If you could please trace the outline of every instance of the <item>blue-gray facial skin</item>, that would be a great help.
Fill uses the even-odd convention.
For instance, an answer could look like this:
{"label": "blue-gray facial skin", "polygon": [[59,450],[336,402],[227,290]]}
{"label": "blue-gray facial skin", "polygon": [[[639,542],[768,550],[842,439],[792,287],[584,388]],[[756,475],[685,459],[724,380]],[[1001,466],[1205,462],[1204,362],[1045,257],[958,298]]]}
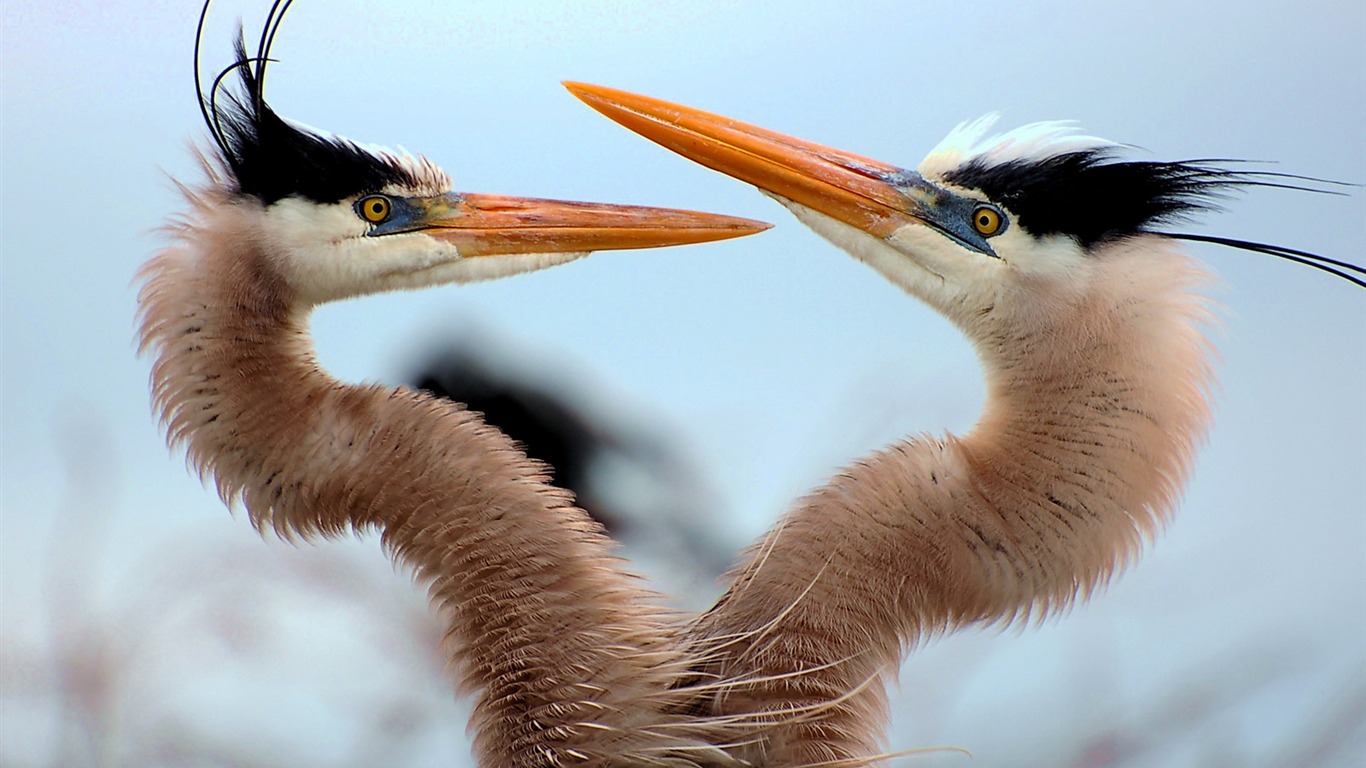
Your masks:
{"label": "blue-gray facial skin", "polygon": [[[929,181],[916,171],[903,169],[893,174],[882,174],[883,179],[897,188],[912,204],[908,212],[965,247],[993,258],[999,258],[988,242],[988,238],[999,235],[1008,229],[1009,216],[998,206],[954,193]],[[987,237],[977,230],[974,221],[980,210],[984,208],[994,212],[999,222],[998,228]]]}
{"label": "blue-gray facial skin", "polygon": [[[400,233],[422,229],[432,220],[450,218],[452,213],[464,201],[456,192],[432,197],[409,198],[384,195],[368,195],[357,200],[353,207],[360,219],[371,222],[371,227],[366,234],[373,237]],[[376,222],[370,217],[378,211],[373,208],[376,204],[387,205],[388,215]]]}

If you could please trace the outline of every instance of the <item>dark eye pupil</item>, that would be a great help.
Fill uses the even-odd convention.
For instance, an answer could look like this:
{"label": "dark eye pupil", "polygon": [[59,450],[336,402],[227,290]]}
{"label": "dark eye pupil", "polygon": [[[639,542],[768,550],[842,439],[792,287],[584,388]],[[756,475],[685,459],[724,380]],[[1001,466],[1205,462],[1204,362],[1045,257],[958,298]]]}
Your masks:
{"label": "dark eye pupil", "polygon": [[372,213],[378,214],[383,212],[383,204],[377,201],[372,204]]}

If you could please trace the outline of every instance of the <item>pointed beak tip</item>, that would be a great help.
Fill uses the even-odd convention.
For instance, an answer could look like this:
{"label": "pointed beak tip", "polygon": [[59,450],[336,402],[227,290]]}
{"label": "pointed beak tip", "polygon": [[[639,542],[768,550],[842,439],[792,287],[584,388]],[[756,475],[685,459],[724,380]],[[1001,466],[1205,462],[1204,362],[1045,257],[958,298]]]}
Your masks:
{"label": "pointed beak tip", "polygon": [[762,221],[736,217],[728,217],[727,221],[720,225],[718,229],[725,232],[727,238],[745,237],[763,232],[773,228],[773,224]]}
{"label": "pointed beak tip", "polygon": [[596,95],[595,91],[601,87],[581,82],[569,80],[565,80],[561,83],[571,94],[583,101],[587,101]]}
{"label": "pointed beak tip", "polygon": [[610,118],[616,119],[614,115],[622,112],[638,102],[644,103],[644,97],[629,92],[598,85],[574,81],[561,81],[565,88],[575,97],[590,107]]}
{"label": "pointed beak tip", "polygon": [[774,226],[767,222],[717,214],[699,214],[704,218],[691,228],[692,235],[684,238],[679,244],[690,242],[712,242],[751,236],[770,229]]}

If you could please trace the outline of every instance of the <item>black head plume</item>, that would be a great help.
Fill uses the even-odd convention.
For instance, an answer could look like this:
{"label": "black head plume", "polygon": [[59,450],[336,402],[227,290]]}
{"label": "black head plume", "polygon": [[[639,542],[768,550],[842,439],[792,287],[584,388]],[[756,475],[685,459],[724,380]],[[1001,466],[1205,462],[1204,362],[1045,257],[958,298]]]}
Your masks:
{"label": "black head plume", "polygon": [[1211,159],[1170,162],[1116,160],[1113,146],[1101,146],[1037,158],[1018,159],[992,164],[978,156],[945,174],[946,181],[980,191],[1015,214],[1020,226],[1035,236],[1069,235],[1084,248],[1138,234],[1162,234],[1173,238],[1212,243],[1273,255],[1329,272],[1366,288],[1366,282],[1346,272],[1366,274],[1360,267],[1302,251],[1236,239],[1164,232],[1161,226],[1188,219],[1193,214],[1219,207],[1219,201],[1240,188],[1271,187],[1330,194],[1341,193],[1305,184],[1342,185],[1338,182],[1290,174],[1230,168],[1244,161]]}
{"label": "black head plume", "polygon": [[[224,165],[229,169],[239,194],[256,197],[268,205],[293,195],[321,203],[334,203],[355,195],[378,191],[388,185],[414,183],[410,173],[390,159],[371,153],[344,139],[321,135],[285,121],[270,108],[264,98],[265,75],[275,34],[293,0],[275,0],[264,25],[255,56],[248,56],[244,34],[240,29],[235,49],[235,62],[217,75],[206,98],[199,78],[199,51],[209,1],[201,12],[195,47],[195,79],[201,112],[219,150]],[[240,77],[241,93],[227,92],[220,102],[220,91],[235,72]]]}

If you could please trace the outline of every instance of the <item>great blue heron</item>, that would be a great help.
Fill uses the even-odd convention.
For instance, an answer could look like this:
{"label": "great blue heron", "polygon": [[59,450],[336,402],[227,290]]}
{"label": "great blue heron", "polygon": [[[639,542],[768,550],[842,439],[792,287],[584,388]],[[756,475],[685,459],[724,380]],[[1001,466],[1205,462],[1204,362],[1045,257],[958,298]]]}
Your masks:
{"label": "great blue heron", "polygon": [[[695,740],[651,729],[679,669],[672,622],[638,581],[620,570],[607,537],[506,437],[470,412],[412,390],[340,384],[315,362],[306,326],[312,306],[362,294],[500,277],[568,262],[594,250],[661,246],[731,238],[768,228],[755,221],[686,211],[457,193],[445,173],[423,158],[359,146],[282,120],[265,102],[264,83],[272,41],[290,3],[274,2],[254,54],[240,37],[235,59],[203,93],[197,64],[208,4],[201,11],[195,51],[196,87],[204,120],[214,140],[204,187],[184,190],[190,210],[169,229],[176,242],[142,267],[139,300],[141,349],[151,354],[153,401],[172,444],[184,443],[194,468],[213,479],[224,501],[244,504],[254,525],[289,537],[332,536],[354,529],[379,529],[386,548],[431,585],[431,600],[446,614],[453,661],[466,687],[476,691],[476,750],[485,765],[636,764],[630,755]],[[235,76],[242,92],[219,94]]]}
{"label": "great blue heron", "polygon": [[1178,240],[1206,241],[1274,255],[1331,272],[1363,287],[1362,268],[1300,251],[1257,243],[1165,231],[1163,226],[1209,206],[1220,193],[1242,186],[1301,187],[1319,180],[1241,169],[1219,161],[1151,162],[1123,160],[1116,145],[1076,134],[1063,124],[1037,124],[992,137],[989,119],[961,125],[913,171],[811,143],[680,105],[599,86],[566,83],[579,99],[626,127],[704,165],[756,185],[822,236],[946,316],[974,343],[987,377],[986,409],[967,435],[911,438],[864,458],[804,499],[734,571],[731,589],[692,627],[691,640],[705,677],[740,682],[701,705],[713,715],[826,709],[818,716],[775,725],[764,740],[736,751],[754,765],[788,766],[866,759],[874,754],[888,715],[881,677],[895,670],[904,649],[924,638],[973,623],[1006,623],[1046,614],[1086,596],[1136,557],[1143,543],[1169,518],[1209,421],[1210,348],[1201,328],[1209,312],[1200,291],[1208,276],[1181,248]]}
{"label": "great blue heron", "polygon": [[[704,241],[758,231],[757,222],[684,212],[456,194],[442,171],[421,159],[365,148],[284,122],[265,103],[263,74],[287,0],[273,5],[253,56],[244,46],[198,101],[215,144],[205,187],[185,190],[191,209],[171,230],[176,242],[143,267],[140,307],[142,345],[153,357],[153,395],[168,432],[229,502],[241,501],[256,525],[289,536],[333,535],[355,528],[381,528],[386,546],[427,581],[449,620],[452,658],[478,699],[478,755],[486,765],[792,765],[873,755],[885,712],[880,676],[894,667],[904,644],[952,627],[1046,612],[1105,582],[1169,512],[1207,418],[1201,271],[1180,252],[1154,225],[1203,206],[1211,193],[1242,184],[1299,184],[1304,180],[1227,170],[1212,163],[1124,163],[1108,147],[1046,126],[986,141],[982,125],[960,130],[915,173],[624,93],[580,85],[579,95],[625,122],[769,190],[812,226],[954,320],[977,344],[990,376],[987,413],[968,436],[914,440],[873,455],[809,497],[741,567],[734,587],[684,638],[647,592],[617,567],[604,536],[502,435],[471,414],[410,391],[338,384],[316,366],[307,335],[307,312],[320,302],[371,292],[497,277],[563,263],[589,250]],[[1359,283],[1355,267],[1272,246],[1216,240],[1323,266]],[[235,76],[243,91],[218,97]]]}

